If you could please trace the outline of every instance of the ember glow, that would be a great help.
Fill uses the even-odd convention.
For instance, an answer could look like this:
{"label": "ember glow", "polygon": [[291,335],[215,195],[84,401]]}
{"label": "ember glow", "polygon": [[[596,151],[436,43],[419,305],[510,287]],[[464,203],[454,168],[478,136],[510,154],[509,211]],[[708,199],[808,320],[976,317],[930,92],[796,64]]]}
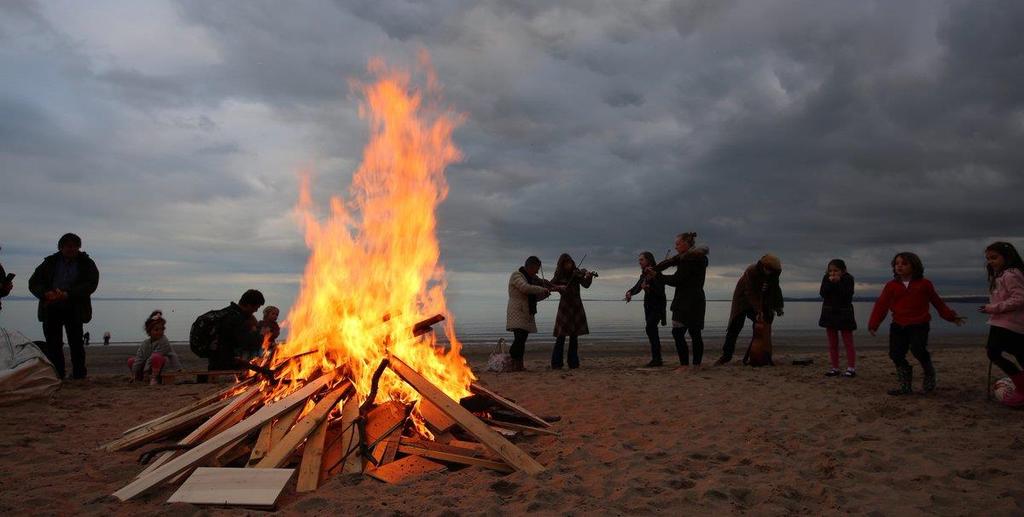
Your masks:
{"label": "ember glow", "polygon": [[[353,382],[360,399],[369,394],[373,372],[389,352],[399,357],[456,400],[469,394],[468,387],[475,378],[463,357],[444,298],[445,279],[436,232],[436,207],[448,195],[444,169],[462,156],[450,137],[461,116],[440,108],[437,82],[424,52],[417,70],[426,88],[418,90],[412,73],[390,67],[378,59],[371,60],[368,68],[373,82],[352,84],[362,98],[359,115],[369,123],[370,137],[348,191],[348,200],[333,196],[326,217],[318,212],[312,200],[310,175],[303,173],[297,209],[311,253],[297,299],[286,320],[290,340],[278,346],[269,366],[282,368],[281,379],[303,380],[341,367],[340,374]],[[415,391],[388,370],[380,380],[377,402],[393,399],[408,403],[419,398]],[[416,323],[438,314],[446,315],[446,333],[452,345],[447,352],[436,345],[433,333],[416,338],[411,331]]]}

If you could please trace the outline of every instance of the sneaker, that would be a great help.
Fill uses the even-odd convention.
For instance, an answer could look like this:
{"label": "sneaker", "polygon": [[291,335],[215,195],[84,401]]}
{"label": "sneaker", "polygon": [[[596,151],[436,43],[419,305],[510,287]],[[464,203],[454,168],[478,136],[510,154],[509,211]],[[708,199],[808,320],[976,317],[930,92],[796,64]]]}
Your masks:
{"label": "sneaker", "polygon": [[840,371],[836,368],[832,368],[824,374],[827,377],[834,377],[840,375]]}
{"label": "sneaker", "polygon": [[847,368],[845,372],[843,372],[842,376],[845,377],[850,377],[848,378],[856,377],[856,371],[852,368]]}
{"label": "sneaker", "polygon": [[664,362],[660,361],[652,360],[643,367],[647,368],[662,367]]}
{"label": "sneaker", "polygon": [[723,357],[725,356],[718,358],[714,364],[714,366],[721,366],[726,364],[730,362],[732,359],[731,357]]}

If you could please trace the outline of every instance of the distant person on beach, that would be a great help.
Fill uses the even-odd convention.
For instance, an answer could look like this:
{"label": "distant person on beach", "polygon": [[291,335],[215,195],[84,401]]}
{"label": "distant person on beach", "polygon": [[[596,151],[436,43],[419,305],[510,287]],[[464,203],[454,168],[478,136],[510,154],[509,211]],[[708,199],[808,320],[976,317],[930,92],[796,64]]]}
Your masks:
{"label": "distant person on beach", "polygon": [[146,321],[144,325],[148,338],[141,343],[134,357],[128,358],[128,366],[132,374],[132,382],[143,380],[146,372],[150,372],[150,384],[154,385],[162,383],[161,373],[169,369],[179,371],[183,369],[179,358],[169,341],[165,336],[166,322],[159,311],[155,311]]}
{"label": "distant person on beach", "polygon": [[45,354],[54,366],[59,379],[65,377],[65,363],[63,351],[63,335],[66,331],[71,358],[73,379],[85,379],[87,375],[83,337],[83,325],[92,319],[91,295],[98,288],[99,274],[95,263],[86,253],[81,251],[82,239],[71,232],[60,237],[58,244],[59,251],[45,258],[35,270],[29,281],[29,291],[39,299],[37,319],[43,323],[43,330],[47,345]]}
{"label": "distant person on beach", "polygon": [[665,280],[663,276],[656,273],[650,276],[647,271],[656,265],[654,254],[649,251],[642,251],[637,258],[641,271],[640,277],[632,287],[625,292],[624,299],[628,304],[632,297],[643,291],[644,295],[643,304],[645,320],[645,331],[649,341],[651,352],[651,359],[645,367],[659,367],[663,365],[659,332],[659,325],[665,325],[667,300],[665,290]]}
{"label": "distant person on beach", "polygon": [[552,289],[549,283],[537,276],[541,266],[541,260],[535,256],[531,256],[526,259],[524,265],[510,275],[508,286],[508,294],[506,330],[513,332],[514,339],[509,351],[513,364],[513,371],[525,371],[524,362],[525,346],[529,333],[536,333],[537,329],[535,317],[537,310],[537,302],[550,296]]}
{"label": "distant person on beach", "polygon": [[[260,348],[261,336],[257,333],[254,313],[266,302],[263,294],[257,290],[251,289],[242,294],[237,304],[233,302],[223,309],[199,317],[203,318],[209,315],[214,319],[214,340],[208,356],[208,371],[216,371],[233,370],[246,361],[242,358],[247,354]],[[198,382],[207,382],[207,376],[201,375],[196,377]]]}
{"label": "distant person on beach", "polygon": [[[0,263],[0,299],[8,296],[13,289],[13,274],[8,274]],[[0,310],[2,310],[2,302],[0,302]]]}
{"label": "distant person on beach", "polygon": [[672,316],[672,334],[680,363],[677,370],[682,371],[690,365],[689,351],[685,336],[688,331],[693,344],[693,369],[699,369],[702,363],[704,348],[702,337],[706,308],[706,299],[704,289],[709,250],[707,246],[695,246],[696,232],[685,232],[677,235],[674,244],[677,254],[651,268],[653,272],[659,272],[673,266],[677,267],[675,273],[664,277],[665,284],[676,288],[671,306]]}
{"label": "distant person on beach", "polygon": [[830,368],[825,375],[829,377],[839,376],[839,337],[841,333],[845,349],[847,367],[842,377],[856,377],[855,367],[856,355],[853,338],[853,331],[857,328],[852,300],[854,295],[854,277],[847,272],[847,266],[842,259],[833,259],[827,265],[827,269],[820,286],[819,293],[823,301],[819,322],[819,326],[825,328],[829,346]]}
{"label": "distant person on beach", "polygon": [[109,331],[105,331],[103,335],[103,338],[104,346],[108,346],[110,344],[111,338],[111,334]]}
{"label": "distant person on beach", "polygon": [[891,395],[898,396],[912,393],[913,368],[906,358],[908,349],[920,363],[923,371],[923,391],[928,394],[936,388],[936,374],[927,345],[931,317],[929,311],[929,304],[934,305],[942,318],[961,326],[967,321],[946,305],[937,293],[932,283],[924,277],[924,267],[920,258],[912,252],[901,252],[896,254],[891,262],[894,278],[886,284],[874,305],[868,324],[869,333],[874,336],[885,317],[891,310],[892,316],[889,337],[889,355],[896,367],[898,387],[887,392]]}
{"label": "distant person on beach", "polygon": [[268,306],[263,309],[263,319],[257,323],[257,330],[260,335],[262,340],[261,345],[260,356],[273,350],[276,345],[276,341],[280,334],[280,327],[277,321],[281,310],[275,306]]}
{"label": "distant person on beach", "polygon": [[781,260],[773,254],[766,254],[753,264],[748,266],[737,282],[733,295],[728,325],[721,356],[714,365],[722,365],[731,361],[735,350],[735,344],[747,318],[754,322],[762,321],[771,324],[775,316],[782,316],[784,303],[779,281],[782,270]]}
{"label": "distant person on beach", "polygon": [[589,334],[588,324],[579,288],[589,288],[592,284],[595,273],[577,267],[575,262],[569,254],[563,253],[558,259],[555,272],[550,283],[560,286],[560,299],[556,316],[553,333],[556,339],[552,352],[551,363],[551,369],[561,369],[563,365],[563,353],[567,337],[569,342],[567,362],[570,369],[574,369],[580,366],[578,351],[578,336]]}
{"label": "distant person on beach", "polygon": [[84,346],[89,346],[90,342],[90,333],[87,331],[83,333],[83,342]]}
{"label": "distant person on beach", "polygon": [[[985,251],[989,283],[990,303],[979,307],[979,312],[989,314],[990,331],[986,347],[988,358],[1009,376],[1014,386],[1013,394],[1000,402],[1013,407],[1024,406],[1024,334],[1024,262],[1014,246],[1006,242],[995,242],[987,247]],[[1006,358],[1004,353],[1016,358],[1017,364]]]}

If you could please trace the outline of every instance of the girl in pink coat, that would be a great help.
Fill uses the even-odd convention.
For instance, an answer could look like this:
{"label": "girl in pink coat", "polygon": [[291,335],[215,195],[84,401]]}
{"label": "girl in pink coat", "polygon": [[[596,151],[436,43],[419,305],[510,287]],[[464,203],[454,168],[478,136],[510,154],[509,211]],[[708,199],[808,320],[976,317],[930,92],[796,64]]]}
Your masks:
{"label": "girl in pink coat", "polygon": [[[995,242],[986,248],[985,253],[988,273],[990,294],[990,303],[979,307],[979,311],[990,315],[989,321],[990,331],[986,347],[988,358],[1008,375],[1014,384],[1014,392],[1002,400],[1004,404],[1016,407],[1024,406],[1024,372],[1020,369],[1024,364],[1024,262],[1012,244],[1005,242]],[[1016,358],[1017,364],[1005,357],[1004,353]]]}

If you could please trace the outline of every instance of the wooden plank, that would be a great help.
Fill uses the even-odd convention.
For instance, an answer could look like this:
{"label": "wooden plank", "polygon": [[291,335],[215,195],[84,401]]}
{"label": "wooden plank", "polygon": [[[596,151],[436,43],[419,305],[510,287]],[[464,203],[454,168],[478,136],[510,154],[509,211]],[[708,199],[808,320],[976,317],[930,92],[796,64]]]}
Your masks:
{"label": "wooden plank", "polygon": [[261,430],[253,449],[247,466],[254,466],[260,462],[265,456],[280,440],[294,424],[296,420],[304,408],[305,403],[292,409],[273,422],[268,422]]}
{"label": "wooden plank", "polygon": [[340,385],[336,387],[317,403],[313,410],[299,420],[294,426],[278,443],[274,444],[272,448],[256,466],[256,468],[278,468],[284,465],[291,456],[293,452],[319,425],[327,420],[330,412],[338,403],[345,394],[352,390],[351,382],[345,381]]}
{"label": "wooden plank", "polygon": [[272,469],[214,468],[202,467],[197,469],[175,493],[168,499],[168,503],[182,503],[255,507],[268,509],[274,507],[281,493],[294,473],[294,469]]}
{"label": "wooden plank", "polygon": [[376,479],[392,484],[401,484],[408,483],[429,474],[446,470],[446,466],[419,456],[408,456],[367,472],[368,475]]}
{"label": "wooden plank", "polygon": [[251,383],[251,379],[247,379],[236,384],[217,391],[202,398],[184,407],[172,412],[135,426],[123,432],[123,436],[138,431],[144,427],[153,425],[193,411],[221,399],[225,397],[235,390]]}
{"label": "wooden plank", "polygon": [[112,452],[133,449],[150,442],[158,440],[195,425],[218,412],[230,403],[232,399],[223,399],[191,412],[146,428],[145,432],[131,434],[109,443],[102,447],[105,451]]}
{"label": "wooden plank", "polygon": [[[233,397],[230,403],[177,443],[181,445],[192,445],[207,436],[212,430],[228,420],[230,416],[244,406],[245,407],[260,394],[258,389],[252,388],[247,391]],[[147,474],[168,461],[177,454],[177,451],[167,451],[155,458],[137,477]]]}
{"label": "wooden plank", "polygon": [[514,469],[504,462],[447,452],[438,450],[403,444],[398,447],[400,453],[424,457],[449,462],[482,467],[503,472],[512,472]]}
{"label": "wooden plank", "polygon": [[113,494],[118,499],[125,501],[138,495],[217,453],[222,448],[251,433],[268,421],[301,404],[333,380],[335,374],[327,373],[307,384],[287,397],[266,405],[254,414],[228,430],[200,444],[157,469],[146,476],[133,481]]}
{"label": "wooden plank", "polygon": [[407,406],[398,401],[390,401],[376,407],[367,414],[364,427],[366,444],[373,446],[377,441],[382,441],[396,429],[402,427],[408,416]]}
{"label": "wooden plank", "polygon": [[342,448],[341,431],[340,421],[334,421],[328,423],[325,441],[325,445],[321,461],[320,469],[317,482],[318,486],[322,486],[332,475],[332,467],[338,466],[336,470],[340,471],[342,461],[344,456]]}
{"label": "wooden plank", "polygon": [[345,402],[342,409],[341,432],[342,432],[341,443],[341,447],[342,455],[347,457],[341,469],[342,473],[362,473],[363,463],[359,450],[362,444],[362,439],[357,421],[359,418],[359,406],[356,397],[349,397]]}
{"label": "wooden plank", "polygon": [[479,443],[454,439],[447,442],[447,445],[473,451],[476,455],[489,457],[490,458],[497,458],[496,454],[488,448]]}
{"label": "wooden plank", "polygon": [[546,428],[551,428],[551,424],[523,407],[508,399],[476,383],[472,383],[469,388],[472,392],[489,398],[501,406],[516,412],[540,426]]}
{"label": "wooden plank", "polygon": [[322,462],[329,421],[325,418],[310,436],[304,447],[299,469],[299,473],[296,488],[296,492],[307,492],[315,490],[318,488]]}
{"label": "wooden plank", "polygon": [[417,390],[423,397],[429,400],[446,414],[455,420],[467,432],[482,443],[496,452],[503,460],[516,469],[531,475],[537,474],[545,470],[543,466],[527,454],[494,431],[451,398],[394,355],[389,355],[389,367],[404,380]]}
{"label": "wooden plank", "polygon": [[170,378],[184,376],[193,376],[204,375],[209,377],[228,376],[238,376],[244,374],[246,370],[193,370],[187,371],[183,370],[181,371],[172,371],[162,372],[160,376]]}
{"label": "wooden plank", "polygon": [[409,446],[467,456],[479,456],[483,455],[482,451],[487,451],[488,454],[492,454],[486,447],[480,446],[479,448],[471,447],[462,447],[449,444],[443,444],[432,441],[414,437],[408,437],[402,436],[400,444]]}
{"label": "wooden plank", "polygon": [[486,418],[481,418],[481,420],[493,426],[499,427],[510,430],[538,434],[542,434],[556,436],[561,436],[558,432],[547,429],[524,425]]}
{"label": "wooden plank", "polygon": [[420,415],[434,434],[440,434],[447,431],[456,425],[456,421],[449,417],[428,400],[421,399],[418,404],[417,408]]}

